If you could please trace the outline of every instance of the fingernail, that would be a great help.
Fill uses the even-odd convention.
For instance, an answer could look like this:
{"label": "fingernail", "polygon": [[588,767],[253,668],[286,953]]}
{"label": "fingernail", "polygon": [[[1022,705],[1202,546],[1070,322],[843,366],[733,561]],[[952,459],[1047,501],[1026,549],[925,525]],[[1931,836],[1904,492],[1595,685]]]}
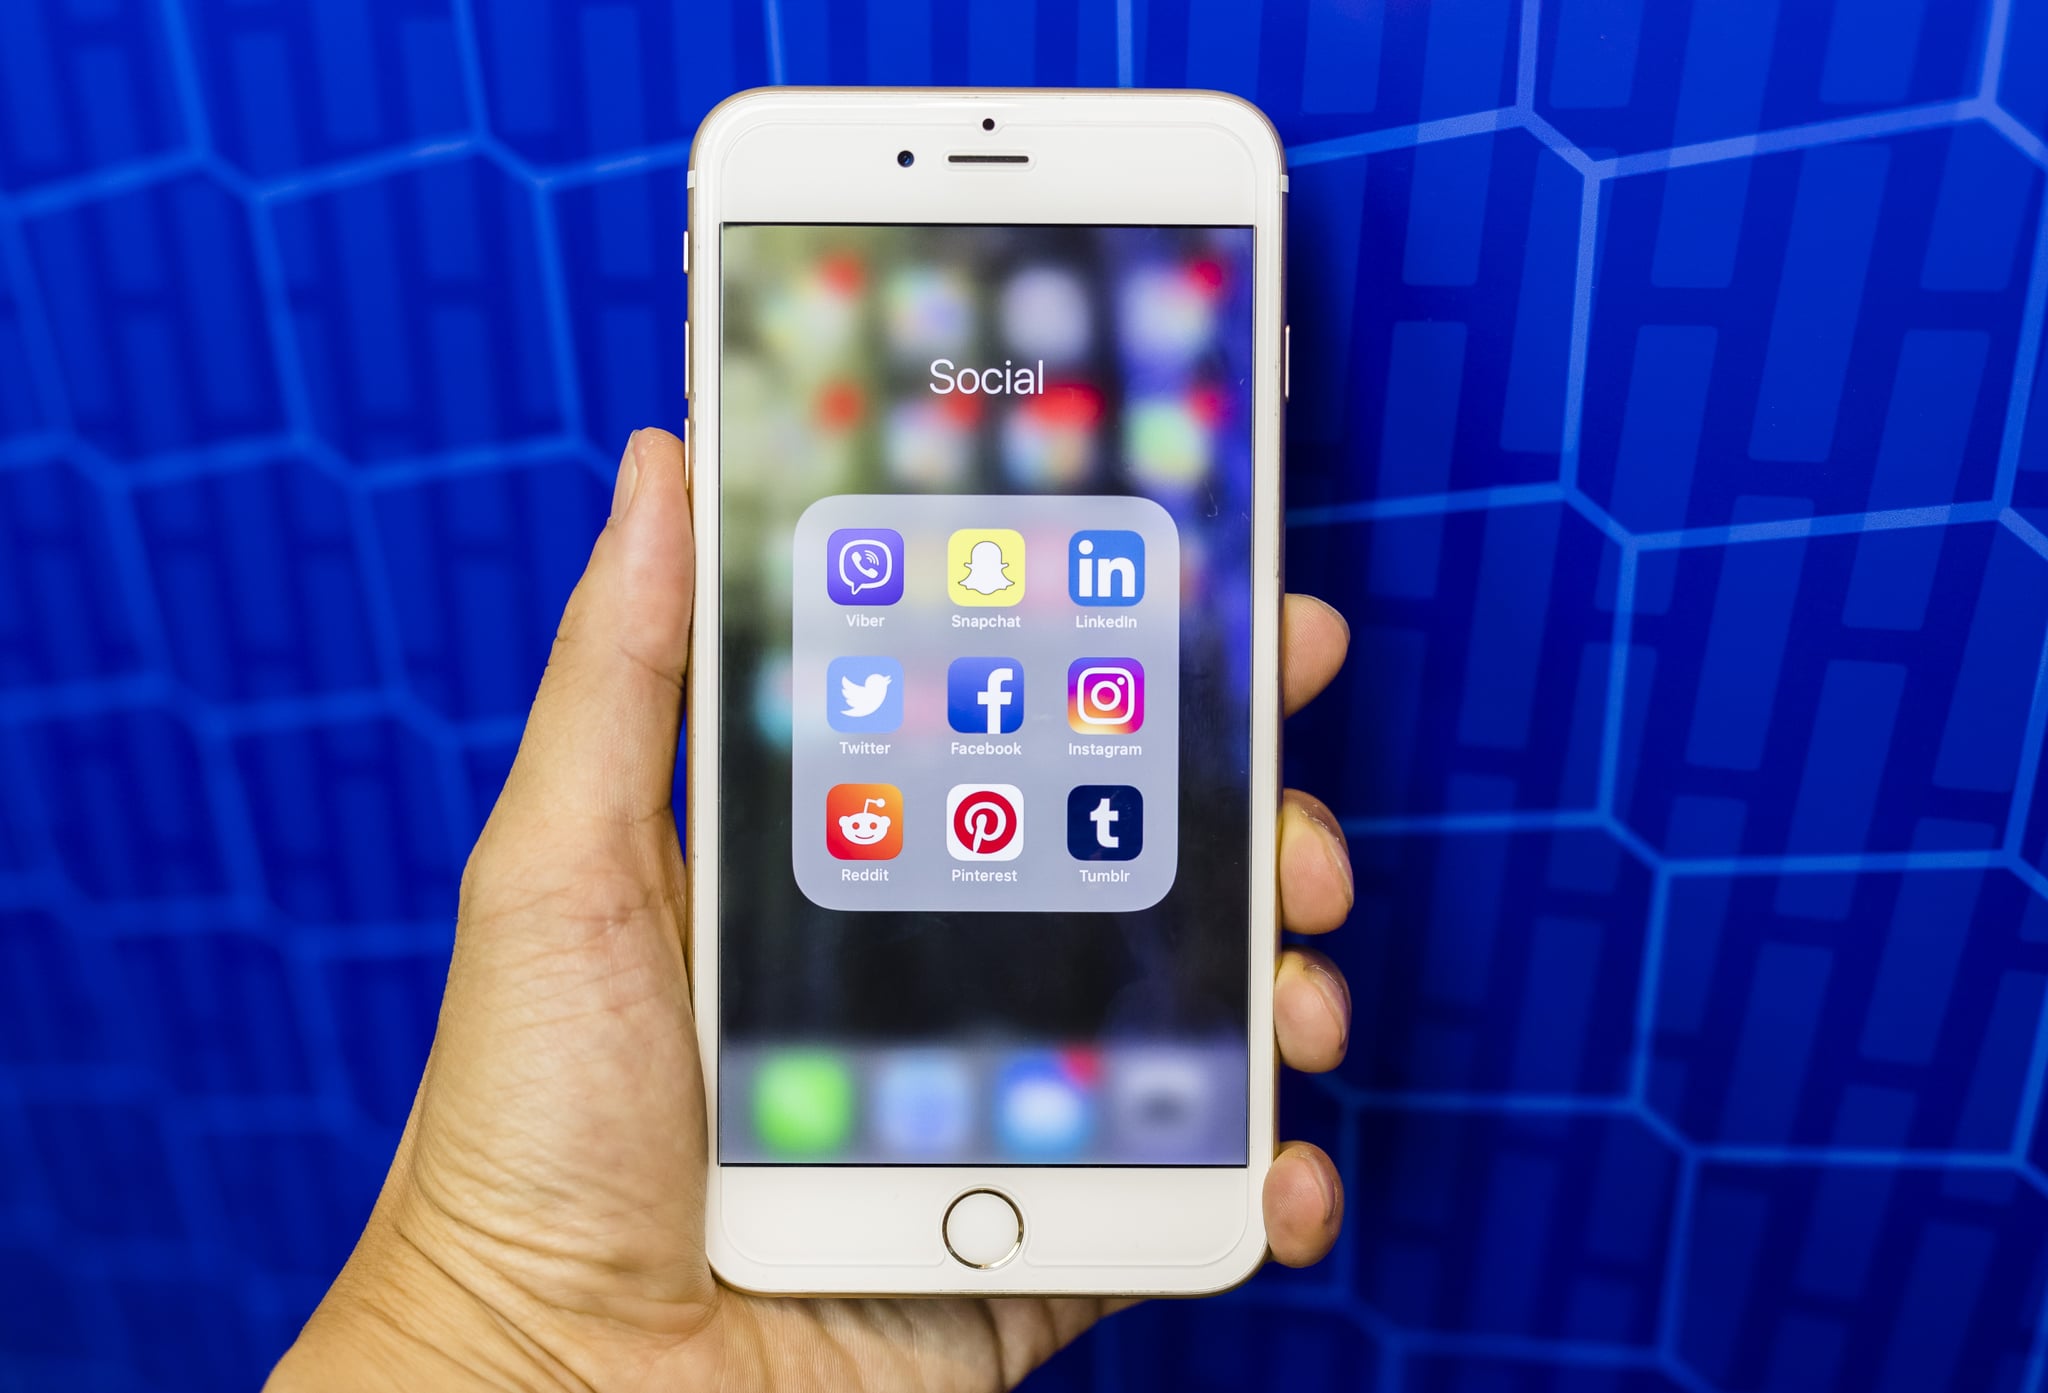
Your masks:
{"label": "fingernail", "polygon": [[1316,988],[1340,1026],[1340,1041],[1338,1049],[1340,1056],[1348,1046],[1348,1037],[1351,1019],[1351,999],[1348,986],[1342,977],[1321,963],[1310,959],[1307,964],[1308,972]]}
{"label": "fingernail", "polygon": [[1355,890],[1354,873],[1348,855],[1348,848],[1340,832],[1334,828],[1330,828],[1325,850],[1332,863],[1343,887],[1347,910],[1355,904]]}
{"label": "fingernail", "polygon": [[1350,626],[1347,618],[1333,605],[1319,597],[1315,597],[1320,604],[1337,620],[1344,632],[1348,643],[1350,633]]}
{"label": "fingernail", "polygon": [[610,516],[612,520],[620,519],[629,507],[636,489],[640,472],[639,460],[641,433],[636,429],[629,438],[617,473]]}
{"label": "fingernail", "polygon": [[1348,910],[1355,902],[1354,874],[1348,855],[1348,845],[1341,829],[1321,812],[1311,800],[1304,798],[1299,805],[1304,816],[1324,834],[1323,841],[1325,851],[1342,886]]}
{"label": "fingernail", "polygon": [[1336,1220],[1338,1201],[1338,1182],[1332,1167],[1317,1164],[1311,1159],[1304,1156],[1304,1163],[1309,1165],[1314,1175],[1323,1200],[1322,1226],[1327,1230]]}

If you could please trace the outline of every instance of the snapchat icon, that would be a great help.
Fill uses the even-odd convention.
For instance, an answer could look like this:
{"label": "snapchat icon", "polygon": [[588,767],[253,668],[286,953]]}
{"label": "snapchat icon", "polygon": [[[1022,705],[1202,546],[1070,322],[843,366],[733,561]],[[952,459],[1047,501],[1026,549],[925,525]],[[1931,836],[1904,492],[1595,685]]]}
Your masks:
{"label": "snapchat icon", "polygon": [[1021,533],[1006,529],[965,529],[952,532],[948,545],[948,592],[953,603],[962,606],[1011,606],[1020,603],[1025,589],[1025,547]]}

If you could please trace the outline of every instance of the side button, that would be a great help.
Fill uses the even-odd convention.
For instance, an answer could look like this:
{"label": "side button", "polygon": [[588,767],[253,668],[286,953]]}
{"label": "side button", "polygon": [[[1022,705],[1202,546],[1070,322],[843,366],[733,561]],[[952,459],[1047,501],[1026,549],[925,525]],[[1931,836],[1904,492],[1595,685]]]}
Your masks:
{"label": "side button", "polygon": [[1291,397],[1291,323],[1283,326],[1283,401]]}

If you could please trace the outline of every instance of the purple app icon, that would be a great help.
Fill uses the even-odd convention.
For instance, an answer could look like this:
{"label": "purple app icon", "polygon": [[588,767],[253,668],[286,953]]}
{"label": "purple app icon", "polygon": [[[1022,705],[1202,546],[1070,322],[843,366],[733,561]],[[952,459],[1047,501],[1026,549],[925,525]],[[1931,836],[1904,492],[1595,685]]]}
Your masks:
{"label": "purple app icon", "polygon": [[900,533],[888,528],[838,529],[829,537],[825,559],[828,596],[840,605],[894,605],[903,594],[903,541]]}

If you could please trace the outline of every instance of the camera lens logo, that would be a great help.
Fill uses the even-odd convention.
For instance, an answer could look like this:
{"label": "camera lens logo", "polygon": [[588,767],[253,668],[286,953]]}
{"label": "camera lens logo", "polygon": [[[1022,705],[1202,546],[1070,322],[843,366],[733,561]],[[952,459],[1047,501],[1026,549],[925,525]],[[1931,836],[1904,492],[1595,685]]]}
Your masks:
{"label": "camera lens logo", "polygon": [[839,529],[828,538],[825,560],[827,592],[833,602],[843,605],[894,605],[900,600],[904,589],[902,573],[903,541],[900,532],[887,528]]}
{"label": "camera lens logo", "polygon": [[903,836],[901,791],[895,786],[884,784],[839,784],[828,790],[826,801],[826,844],[830,855],[841,860],[891,860],[901,853]]}
{"label": "camera lens logo", "polygon": [[1016,786],[1005,784],[965,784],[953,786],[947,799],[947,836],[949,853],[959,861],[1002,861],[1015,859],[1022,851],[1021,792]]}
{"label": "camera lens logo", "polygon": [[1069,668],[1069,716],[1071,729],[1084,734],[1129,734],[1141,728],[1144,716],[1144,677],[1142,665],[1133,658],[1084,658],[1075,660]]}

